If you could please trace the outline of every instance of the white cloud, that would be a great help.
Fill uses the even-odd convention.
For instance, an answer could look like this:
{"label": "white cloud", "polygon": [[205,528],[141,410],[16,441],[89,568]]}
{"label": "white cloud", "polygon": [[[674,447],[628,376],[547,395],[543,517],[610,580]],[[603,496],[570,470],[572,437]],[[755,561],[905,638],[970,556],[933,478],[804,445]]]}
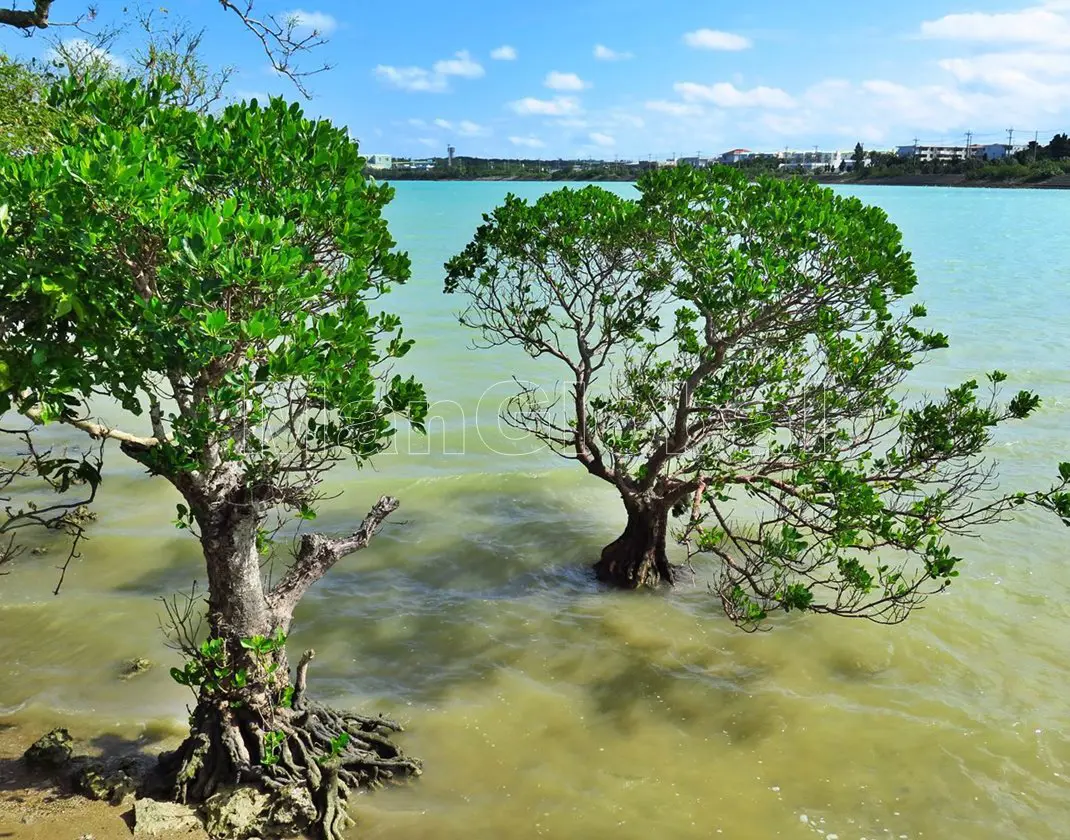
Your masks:
{"label": "white cloud", "polygon": [[921,24],[921,35],[926,38],[1011,44],[1022,43],[1059,47],[1070,47],[1070,15],[1058,14],[1060,10],[1070,10],[1070,4],[1056,2],[1007,13],[971,13],[953,14]]}
{"label": "white cloud", "polygon": [[581,79],[576,73],[567,73],[556,71],[550,71],[544,80],[544,84],[547,88],[564,91],[579,91],[591,86],[590,84]]}
{"label": "white cloud", "polygon": [[802,96],[806,103],[819,108],[832,108],[842,101],[845,95],[850,93],[852,85],[849,81],[842,79],[826,79],[808,88]]}
{"label": "white cloud", "polygon": [[582,111],[578,98],[563,96],[548,100],[542,100],[532,97],[527,97],[510,103],[509,107],[516,113],[523,115],[533,115],[564,116],[578,114]]}
{"label": "white cloud", "polygon": [[742,90],[727,82],[706,85],[690,82],[678,82],[673,87],[686,102],[711,102],[723,108],[790,108],[795,106],[795,101],[790,95],[781,89],[761,86],[748,90]]}
{"label": "white cloud", "polygon": [[338,22],[332,15],[317,11],[306,11],[302,9],[296,9],[282,14],[282,19],[291,22],[298,29],[310,35],[313,31],[321,35],[329,35],[338,27]]}
{"label": "white cloud", "polygon": [[507,139],[515,146],[530,148],[541,148],[545,147],[545,143],[541,140],[532,136],[522,137],[524,136],[511,136]]}
{"label": "white cloud", "polygon": [[589,134],[589,138],[594,144],[604,148],[615,146],[616,142],[615,138],[605,133],[599,132],[593,132]]}
{"label": "white cloud", "polygon": [[553,124],[563,128],[586,129],[591,127],[591,123],[586,119],[571,117],[559,119],[555,120],[554,119]]}
{"label": "white cloud", "polygon": [[598,43],[594,48],[593,54],[596,59],[604,61],[619,61],[628,60],[634,57],[633,53],[617,51]]}
{"label": "white cloud", "polygon": [[387,65],[378,65],[375,69],[375,75],[382,81],[394,87],[411,92],[443,93],[449,90],[449,77],[454,76],[472,79],[482,77],[485,73],[484,69],[478,62],[474,61],[468,52],[463,50],[456,53],[453,58],[441,60],[435,63],[431,70],[421,67],[398,67]]}
{"label": "white cloud", "polygon": [[417,142],[421,143],[422,145],[430,147],[434,147],[439,145],[439,141],[432,138],[419,138]]}
{"label": "white cloud", "polygon": [[432,122],[437,127],[447,131],[453,131],[462,136],[480,136],[489,133],[489,129],[481,125],[470,120],[462,120],[458,123],[454,123],[445,119],[439,118]]}
{"label": "white cloud", "polygon": [[1041,78],[1050,79],[1070,76],[1070,52],[1027,52],[988,53],[967,58],[943,59],[938,65],[962,83],[982,83],[998,88],[1011,89],[1041,83]]}
{"label": "white cloud", "polygon": [[610,115],[609,119],[609,123],[613,125],[621,125],[636,128],[641,128],[645,127],[645,121],[642,117],[623,111],[618,111]]}
{"label": "white cloud", "polygon": [[518,53],[515,48],[509,45],[503,45],[491,51],[490,55],[492,59],[503,61],[512,61],[518,59]]}
{"label": "white cloud", "polygon": [[462,136],[480,136],[489,133],[488,128],[469,120],[461,120],[457,127],[457,132]]}
{"label": "white cloud", "polygon": [[676,102],[661,100],[654,100],[645,103],[645,107],[649,110],[677,117],[692,116],[696,116],[702,113],[702,107],[696,104]]}
{"label": "white cloud", "polygon": [[118,71],[127,67],[124,59],[94,45],[85,39],[79,38],[65,39],[46,51],[45,56],[47,61],[62,65],[72,64],[76,66],[100,66]]}
{"label": "white cloud", "polygon": [[453,58],[439,61],[433,65],[434,72],[444,76],[457,76],[470,79],[482,77],[485,73],[484,68],[472,58],[468,51],[463,50],[456,53]]}
{"label": "white cloud", "polygon": [[446,77],[419,67],[397,67],[386,65],[378,65],[375,69],[375,75],[384,82],[394,87],[411,92],[441,93],[449,90]]}
{"label": "white cloud", "polygon": [[737,34],[711,29],[701,29],[684,34],[684,40],[687,45],[697,49],[702,49],[724,51],[739,51],[748,49],[753,45],[751,40]]}
{"label": "white cloud", "polygon": [[421,128],[426,127],[426,121],[422,119],[418,118],[411,118],[407,120],[409,125],[414,127]]}

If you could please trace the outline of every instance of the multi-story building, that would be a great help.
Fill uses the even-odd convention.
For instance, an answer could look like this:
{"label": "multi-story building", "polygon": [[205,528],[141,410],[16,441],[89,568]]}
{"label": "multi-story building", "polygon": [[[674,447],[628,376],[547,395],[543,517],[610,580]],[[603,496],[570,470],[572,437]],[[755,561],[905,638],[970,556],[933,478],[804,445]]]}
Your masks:
{"label": "multi-story building", "polygon": [[367,167],[371,169],[389,169],[393,167],[393,158],[391,155],[379,154],[372,154],[367,159]]}
{"label": "multi-story building", "polygon": [[975,157],[979,157],[984,160],[999,160],[1013,155],[1021,151],[1025,150],[1026,146],[1018,144],[985,144],[972,147],[972,151]]}
{"label": "multi-story building", "polygon": [[897,152],[901,158],[912,158],[918,162],[922,163],[962,161],[968,158],[982,160],[997,160],[1014,154],[1023,150],[1026,146],[996,143],[990,144],[952,145],[923,144],[899,146]]}
{"label": "multi-story building", "polygon": [[835,150],[831,151],[794,151],[786,150],[777,154],[777,157],[780,161],[779,168],[807,171],[837,171],[842,161],[852,162],[853,152]]}

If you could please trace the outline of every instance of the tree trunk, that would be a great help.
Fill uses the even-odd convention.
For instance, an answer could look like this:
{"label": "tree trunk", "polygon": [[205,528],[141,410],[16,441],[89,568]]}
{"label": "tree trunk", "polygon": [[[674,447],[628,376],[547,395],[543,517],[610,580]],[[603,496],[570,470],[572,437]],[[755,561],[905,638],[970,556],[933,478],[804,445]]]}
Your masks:
{"label": "tree trunk", "polygon": [[637,505],[625,498],[628,520],[624,532],[612,543],[603,549],[600,560],[594,567],[597,577],[601,581],[623,589],[635,589],[641,587],[675,583],[675,573],[667,558],[666,549],[666,537],[670,507],[666,504],[658,502],[648,505]]}
{"label": "tree trunk", "polygon": [[404,756],[388,737],[402,728],[391,720],[336,711],[305,699],[305,682],[312,651],[305,652],[292,685],[283,642],[300,595],[305,591],[294,579],[310,585],[310,576],[330,568],[323,554],[336,545],[363,547],[381,520],[374,520],[348,542],[336,543],[307,535],[303,543],[307,548],[285,579],[284,596],[265,593],[257,547],[258,518],[250,506],[229,503],[195,509],[208,573],[210,647],[197,646],[187,638],[184,645],[193,665],[184,671],[197,694],[189,736],[177,751],[160,759],[166,793],[181,803],[200,804],[237,786],[253,786],[270,795],[265,809],[257,818],[256,835],[293,836],[306,833],[325,840],[339,840],[350,824],[345,799],[359,787],[381,787],[388,781],[421,774],[419,762]]}

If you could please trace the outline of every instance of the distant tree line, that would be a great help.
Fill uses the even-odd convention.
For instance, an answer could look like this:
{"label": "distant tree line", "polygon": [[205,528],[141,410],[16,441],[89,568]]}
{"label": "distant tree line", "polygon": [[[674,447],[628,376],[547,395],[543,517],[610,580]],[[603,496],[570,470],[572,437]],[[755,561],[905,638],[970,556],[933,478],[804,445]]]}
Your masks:
{"label": "distant tree line", "polygon": [[[930,176],[962,175],[969,180],[1000,182],[1037,183],[1070,173],[1070,134],[1055,134],[1047,145],[1032,144],[1016,154],[995,160],[974,158],[949,161],[921,161],[892,152],[871,152],[858,142],[851,157],[854,166],[849,170],[846,158],[837,168],[830,164],[824,172],[809,173],[817,176],[840,175],[849,180],[875,180],[913,175]],[[552,160],[532,159],[457,157],[451,162],[445,158],[434,158],[431,167],[412,168],[409,159],[397,159],[393,168],[386,170],[369,170],[368,174],[386,180],[528,180],[551,181],[636,181],[646,173],[660,168],[656,161],[631,162],[557,159]],[[781,169],[783,161],[772,155],[760,155],[741,160],[731,166],[755,176],[800,177],[799,170]]]}
{"label": "distant tree line", "polygon": [[454,157],[452,164],[447,158],[434,158],[430,168],[416,168],[409,159],[395,159],[394,167],[387,170],[370,169],[368,174],[387,180],[477,180],[482,179],[578,181],[635,180],[645,172],[658,167],[654,161],[634,163],[599,161],[594,160],[481,158],[465,157]]}
{"label": "distant tree line", "polygon": [[856,167],[853,177],[858,180],[879,179],[908,175],[964,175],[968,180],[1006,182],[1036,183],[1070,173],[1070,136],[1064,133],[1055,135],[1046,146],[1032,142],[1024,149],[1012,155],[996,159],[973,158],[948,161],[919,161],[911,157],[902,157],[894,153],[871,153],[869,167]]}

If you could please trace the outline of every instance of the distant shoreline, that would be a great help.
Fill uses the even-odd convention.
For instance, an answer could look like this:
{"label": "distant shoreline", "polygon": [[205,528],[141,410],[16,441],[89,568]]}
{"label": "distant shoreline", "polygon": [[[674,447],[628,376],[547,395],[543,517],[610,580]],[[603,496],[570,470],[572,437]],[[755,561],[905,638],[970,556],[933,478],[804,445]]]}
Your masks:
{"label": "distant shoreline", "polygon": [[[1041,189],[1070,190],[1070,175],[1064,175],[1037,182],[1005,181],[970,179],[960,174],[934,175],[911,174],[890,177],[858,179],[829,175],[819,175],[812,179],[826,185],[865,186],[899,186],[1010,189]],[[636,179],[631,176],[608,176],[599,178],[561,179],[548,179],[544,177],[520,175],[516,176],[495,176],[472,178],[448,178],[428,177],[424,174],[414,175],[403,173],[391,173],[388,177],[371,169],[367,174],[377,180],[388,182],[394,181],[421,182],[462,182],[466,183],[493,182],[591,183],[635,183]]]}
{"label": "distant shoreline", "polygon": [[1036,182],[1016,181],[1003,181],[980,179],[970,179],[966,175],[958,174],[936,175],[910,174],[879,178],[845,179],[834,176],[819,176],[814,179],[823,184],[840,184],[856,186],[874,185],[889,186],[945,187],[1011,189],[1070,189],[1070,176],[1063,175]]}

